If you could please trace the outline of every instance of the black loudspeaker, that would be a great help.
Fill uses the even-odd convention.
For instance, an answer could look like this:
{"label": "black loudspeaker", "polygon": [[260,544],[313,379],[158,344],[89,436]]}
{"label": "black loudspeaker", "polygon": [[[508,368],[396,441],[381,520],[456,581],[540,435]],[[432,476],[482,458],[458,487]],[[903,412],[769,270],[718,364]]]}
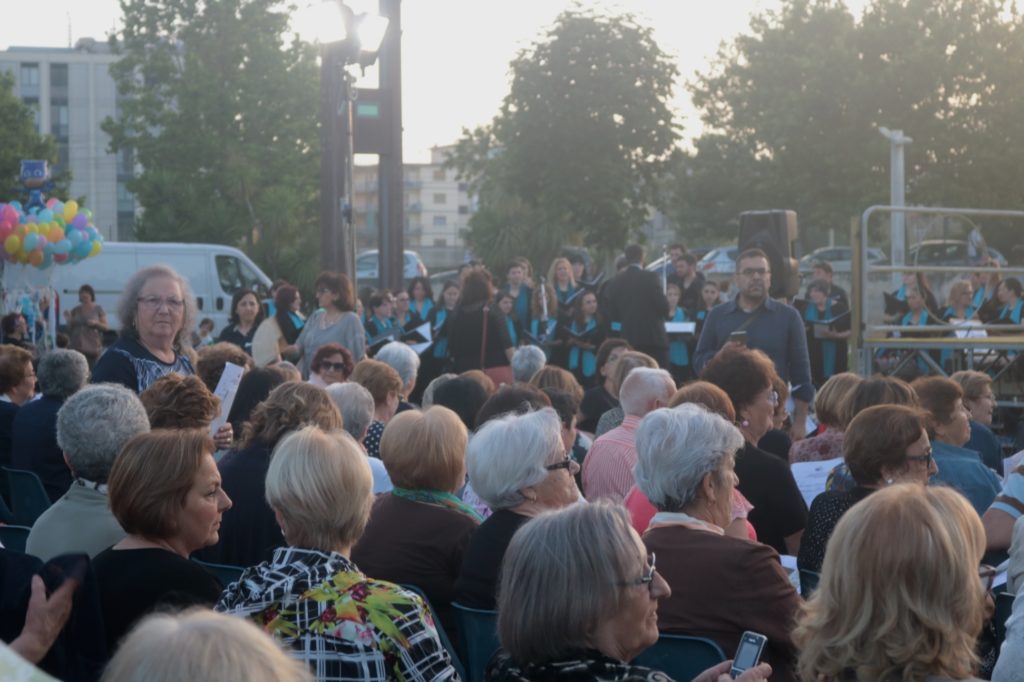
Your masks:
{"label": "black loudspeaker", "polygon": [[774,298],[790,298],[798,295],[800,283],[798,261],[792,257],[792,243],[798,236],[797,213],[791,210],[766,210],[741,212],[738,246],[740,254],[749,249],[758,248],[766,253],[772,273],[770,296]]}

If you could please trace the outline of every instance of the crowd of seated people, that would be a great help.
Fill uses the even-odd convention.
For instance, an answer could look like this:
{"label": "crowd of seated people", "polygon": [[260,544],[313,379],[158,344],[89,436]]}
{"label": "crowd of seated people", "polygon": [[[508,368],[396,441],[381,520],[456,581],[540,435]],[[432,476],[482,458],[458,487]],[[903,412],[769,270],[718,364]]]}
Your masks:
{"label": "crowd of seated people", "polygon": [[[1017,600],[1000,649],[994,639],[993,570],[981,564],[985,552],[1007,555],[1011,595],[1024,579],[1024,468],[998,479],[984,430],[991,421],[991,382],[983,375],[899,379],[839,373],[825,381],[814,404],[821,430],[810,439],[777,440],[788,387],[766,353],[728,346],[684,384],[619,338],[576,348],[573,371],[549,360],[559,353],[527,344],[511,354],[509,374],[463,356],[460,374],[429,350],[421,357],[400,336],[371,349],[351,339],[365,331],[348,281],[336,274],[318,279],[319,309],[307,319],[298,314],[295,291],[276,298],[287,315],[253,313],[251,291],[236,297],[234,331],[196,351],[189,342],[197,310],[185,279],[157,265],[133,276],[118,314],[133,325],[97,360],[89,383],[89,359],[74,350],[40,351],[37,367],[22,347],[0,345],[0,449],[5,465],[38,475],[46,509],[31,522],[24,548],[0,549],[0,666],[58,679],[151,680],[459,680],[468,643],[487,633],[459,628],[461,608],[488,611],[499,648],[485,665],[487,680],[673,680],[642,656],[665,635],[696,636],[721,650],[726,660],[693,675],[702,682],[731,680],[731,662],[747,630],[767,638],[758,663],[737,675],[741,681],[1018,680],[1024,654],[1024,600]],[[429,281],[396,294],[404,323],[436,321],[440,309],[485,325],[489,319],[445,299],[429,307]],[[808,504],[791,467],[842,457],[826,488]],[[552,316],[574,317],[576,281],[569,262],[553,264]],[[257,367],[245,346],[272,320],[271,361]],[[526,266],[520,262],[506,308],[531,310]],[[376,332],[389,330],[390,301],[377,293],[370,307]],[[222,392],[228,362],[242,369],[236,391]],[[793,565],[817,577],[817,590],[802,589]],[[470,271],[470,285],[486,291],[486,277]]]}

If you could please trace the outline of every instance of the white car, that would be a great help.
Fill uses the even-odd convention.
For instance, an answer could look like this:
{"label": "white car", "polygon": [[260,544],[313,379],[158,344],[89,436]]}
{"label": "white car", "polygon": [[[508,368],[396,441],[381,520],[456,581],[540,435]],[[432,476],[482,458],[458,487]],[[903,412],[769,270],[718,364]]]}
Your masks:
{"label": "white car", "polygon": [[711,250],[704,257],[699,260],[697,265],[698,271],[702,272],[706,275],[710,274],[731,276],[735,274],[736,265],[735,261],[739,252],[738,246],[723,246]]}
{"label": "white car", "polygon": [[[830,263],[835,273],[850,273],[852,268],[852,246],[831,246],[829,247],[821,247],[802,257],[799,262],[799,271],[805,274],[813,272],[813,263],[820,261],[825,261]],[[867,256],[869,264],[875,264],[887,258],[886,254],[879,248],[869,247]]]}
{"label": "white car", "polygon": [[[356,276],[359,286],[367,284],[375,286],[379,285],[379,274],[378,270],[379,262],[378,250],[370,250],[358,254],[356,262]],[[404,255],[403,280],[407,281],[420,276],[428,277],[428,272],[418,253],[410,250],[405,250]]]}

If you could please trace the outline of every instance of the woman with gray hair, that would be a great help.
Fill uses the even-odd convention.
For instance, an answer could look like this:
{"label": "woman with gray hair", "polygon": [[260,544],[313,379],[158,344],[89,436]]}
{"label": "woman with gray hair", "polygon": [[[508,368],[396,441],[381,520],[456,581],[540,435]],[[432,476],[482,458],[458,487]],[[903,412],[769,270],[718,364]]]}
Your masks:
{"label": "woman with gray hair", "polygon": [[26,552],[45,561],[62,554],[85,553],[92,557],[121,540],[126,535],[110,510],[106,484],[113,462],[126,443],[137,435],[150,431],[148,416],[139,398],[130,390],[115,384],[100,384],[85,387],[67,399],[56,415],[56,440],[74,480],[68,491],[35,521],[27,541]]}
{"label": "woman with gray hair", "polygon": [[[571,680],[575,682],[601,682],[615,680],[673,681],[664,673],[628,663],[656,641],[659,635],[658,603],[672,592],[655,566],[655,555],[647,552],[623,508],[603,501],[546,513],[525,524],[510,541],[502,572],[498,608],[498,634],[503,650],[489,665],[486,678],[492,682]],[[693,682],[727,682],[731,660],[702,672]],[[771,673],[771,667],[763,663],[736,678],[744,682],[764,681]]]}
{"label": "woman with gray hair", "polygon": [[154,265],[142,269],[129,279],[117,307],[118,315],[122,326],[119,339],[99,358],[93,371],[92,383],[108,382],[119,383],[138,393],[142,393],[155,379],[172,372],[189,375],[196,373],[189,357],[189,335],[194,325],[197,310],[195,300],[186,280],[170,267],[162,265]]}
{"label": "woman with gray hair", "polygon": [[34,471],[39,477],[51,501],[55,502],[68,490],[72,482],[72,477],[56,439],[57,414],[65,400],[82,388],[88,380],[88,363],[84,355],[74,350],[56,349],[41,357],[37,371],[37,382],[43,394],[39,399],[25,403],[16,413],[12,427],[12,468]]}
{"label": "woman with gray hair", "polygon": [[512,537],[522,525],[542,512],[561,508],[579,501],[580,495],[574,477],[580,467],[569,455],[562,439],[562,424],[556,412],[550,407],[520,415],[510,414],[487,421],[470,440],[466,457],[471,488],[493,511],[474,533],[464,555],[461,572],[455,586],[456,601],[462,605],[482,609],[494,609],[495,605],[499,572],[504,554]]}
{"label": "woman with gray hair", "polygon": [[734,470],[736,454],[745,443],[738,429],[720,416],[692,403],[669,409],[659,409],[645,416],[636,433],[638,460],[635,471],[637,486],[658,510],[643,537],[647,550],[660,558],[659,570],[672,589],[660,609],[659,626],[662,631],[711,638],[728,654],[735,652],[744,630],[762,633],[769,639],[763,657],[775,670],[772,680],[794,680],[795,649],[789,634],[800,600],[779,561],[778,554],[769,546],[725,535],[724,528],[732,522],[733,491],[739,482]]}
{"label": "woman with gray hair", "polygon": [[366,529],[372,502],[372,478],[365,454],[353,438],[340,431],[326,432],[310,425],[283,438],[277,447],[266,475],[266,498],[280,524],[284,542],[273,553],[271,560],[250,568],[223,592],[214,610],[250,619],[290,650],[291,656],[309,665],[317,679],[377,682],[405,680],[457,681],[458,677],[440,640],[430,612],[418,595],[397,585],[367,577],[351,559],[352,548]]}
{"label": "woman with gray hair", "polygon": [[402,383],[402,388],[399,395],[400,399],[396,414],[415,407],[408,400],[416,385],[421,362],[419,355],[407,344],[399,341],[392,341],[381,348],[374,357],[378,360],[390,366],[398,373]]}

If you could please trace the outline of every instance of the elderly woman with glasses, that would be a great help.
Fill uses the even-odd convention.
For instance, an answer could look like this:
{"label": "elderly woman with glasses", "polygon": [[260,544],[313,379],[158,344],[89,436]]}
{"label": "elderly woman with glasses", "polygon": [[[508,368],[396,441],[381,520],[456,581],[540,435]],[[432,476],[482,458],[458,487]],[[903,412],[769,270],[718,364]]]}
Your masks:
{"label": "elderly woman with glasses", "polygon": [[743,446],[743,435],[725,419],[697,404],[684,404],[675,408],[658,410],[646,416],[637,428],[637,485],[658,510],[642,537],[649,553],[659,556],[659,571],[672,589],[660,604],[658,625],[662,631],[711,638],[728,654],[734,653],[745,630],[757,631],[769,638],[762,658],[774,668],[773,680],[794,680],[795,651],[788,632],[800,601],[773,548],[724,534],[733,517],[733,492],[738,482],[734,468],[737,451]]}
{"label": "elderly woman with glasses", "polygon": [[139,394],[157,379],[171,372],[187,375],[195,373],[188,351],[190,345],[189,336],[194,326],[197,308],[196,303],[186,280],[171,268],[163,265],[154,265],[142,269],[129,279],[117,307],[118,316],[122,325],[119,338],[97,361],[92,372],[92,383],[119,383]]}
{"label": "elderly woman with glasses", "polygon": [[843,445],[845,462],[857,485],[850,490],[837,490],[827,491],[817,496],[812,503],[807,526],[801,540],[798,562],[799,568],[819,572],[824,561],[826,546],[839,520],[851,507],[881,488],[897,483],[915,483],[924,487],[937,471],[926,426],[926,415],[916,408],[902,405],[879,405],[863,410],[853,419],[845,433]]}
{"label": "elderly woman with glasses", "polygon": [[795,554],[799,547],[800,537],[807,520],[807,508],[787,461],[755,446],[773,426],[773,417],[780,398],[772,385],[776,374],[773,361],[761,351],[742,348],[729,348],[720,352],[706,365],[701,378],[724,389],[735,409],[737,426],[745,442],[736,457],[736,472],[740,480],[738,488],[754,507],[747,517],[756,530],[758,540],[772,547],[781,554]]}
{"label": "elderly woman with glasses", "polygon": [[[551,407],[521,414],[508,414],[488,420],[471,439],[467,452],[467,467],[472,489],[493,511],[469,541],[456,587],[456,601],[465,606],[483,609],[495,609],[499,572],[505,552],[512,537],[521,526],[544,511],[559,509],[577,502],[581,497],[574,478],[580,467],[568,454],[560,418]],[[495,395],[516,390],[507,386]]]}
{"label": "elderly woman with glasses", "polygon": [[[670,596],[671,591],[637,533],[631,528],[627,511],[604,501],[545,513],[525,524],[513,537],[506,552],[498,595],[498,633],[503,651],[490,662],[486,678],[492,682],[571,680],[575,682],[599,682],[617,680],[673,681],[665,673],[629,663],[658,639],[658,602]],[[728,682],[731,662],[727,661],[701,673],[693,682]],[[770,665],[763,663],[736,678],[744,682],[767,679],[771,672]]]}

